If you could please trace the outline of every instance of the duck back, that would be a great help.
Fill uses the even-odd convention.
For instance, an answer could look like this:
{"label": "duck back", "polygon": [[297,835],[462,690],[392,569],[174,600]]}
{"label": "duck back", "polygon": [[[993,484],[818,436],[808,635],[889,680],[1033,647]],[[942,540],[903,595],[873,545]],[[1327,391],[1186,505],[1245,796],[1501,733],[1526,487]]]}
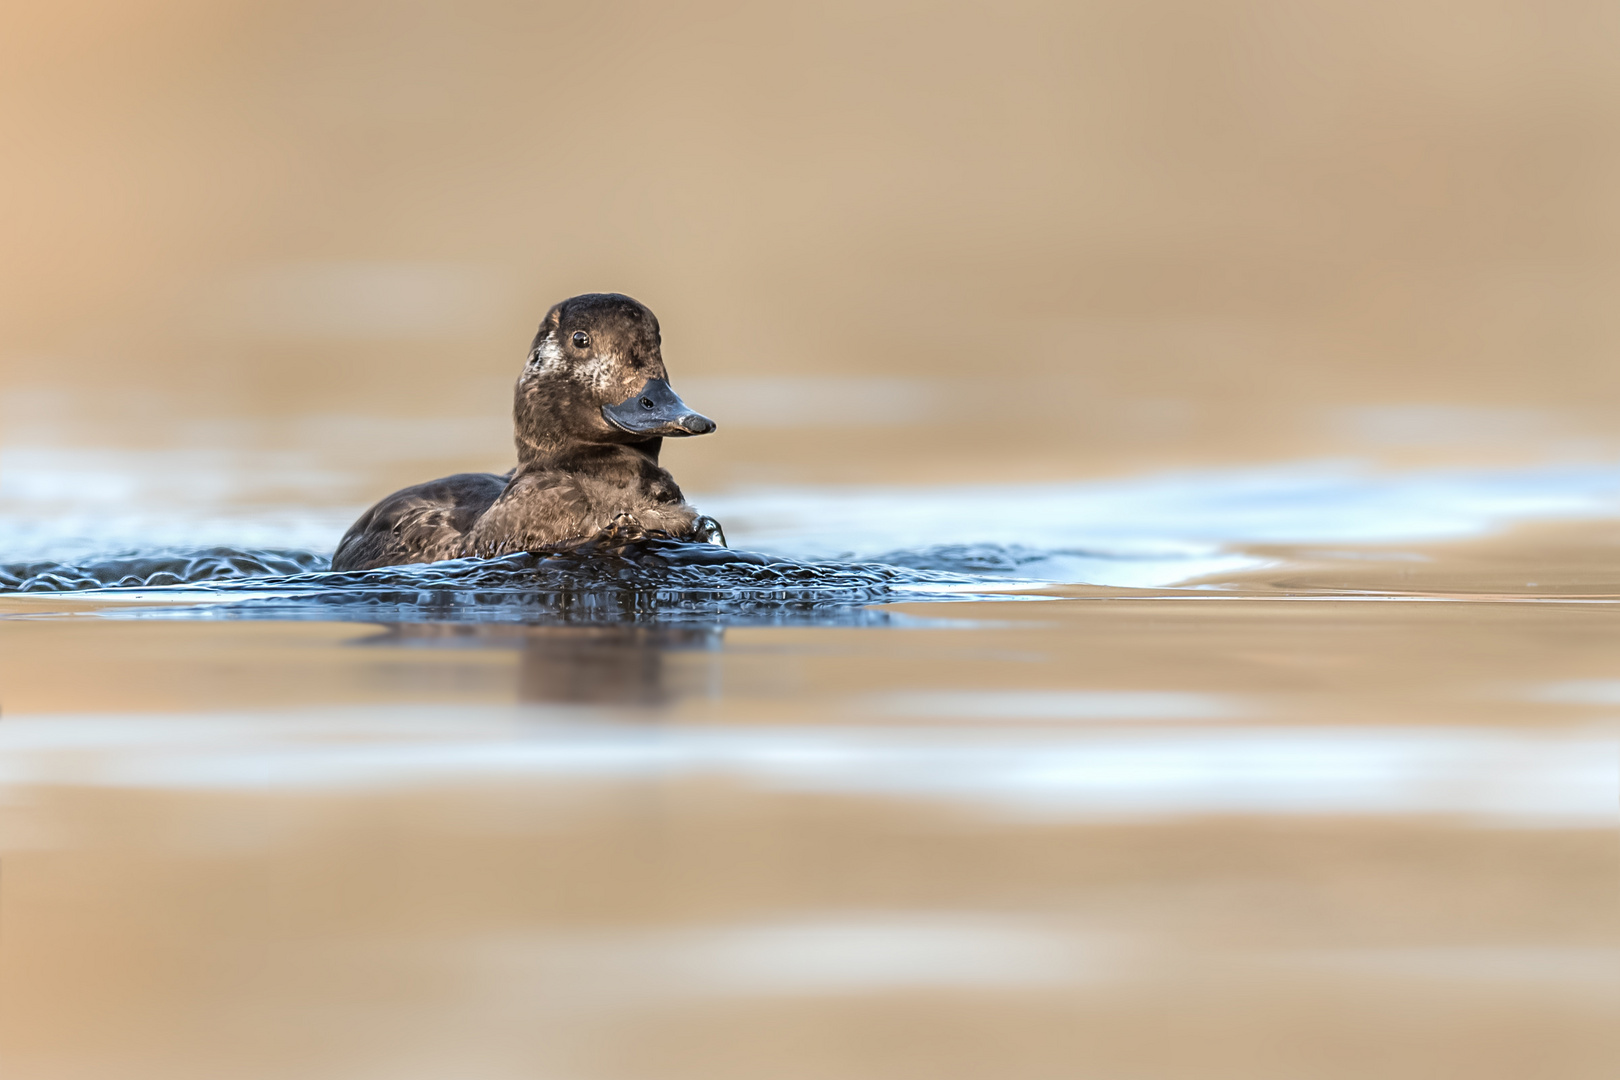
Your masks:
{"label": "duck back", "polygon": [[505,490],[509,478],[487,473],[463,473],[412,486],[391,494],[366,511],[342,537],[332,560],[333,571],[357,571],[402,564],[459,558],[466,534]]}

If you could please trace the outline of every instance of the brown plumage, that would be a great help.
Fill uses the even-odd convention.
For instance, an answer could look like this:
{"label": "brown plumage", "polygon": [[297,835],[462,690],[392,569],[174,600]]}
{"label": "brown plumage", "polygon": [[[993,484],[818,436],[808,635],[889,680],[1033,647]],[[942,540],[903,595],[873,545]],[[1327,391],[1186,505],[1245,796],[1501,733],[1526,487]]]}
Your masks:
{"label": "brown plumage", "polygon": [[518,466],[507,474],[459,474],[397,491],[366,511],[342,537],[331,566],[340,571],[550,548],[585,541],[606,529],[641,530],[694,539],[707,538],[709,523],[686,503],[672,476],[657,463],[662,437],[711,433],[715,423],[687,408],[668,386],[657,319],[643,304],[620,294],[583,294],[555,305],[541,324],[516,387],[514,419]]}

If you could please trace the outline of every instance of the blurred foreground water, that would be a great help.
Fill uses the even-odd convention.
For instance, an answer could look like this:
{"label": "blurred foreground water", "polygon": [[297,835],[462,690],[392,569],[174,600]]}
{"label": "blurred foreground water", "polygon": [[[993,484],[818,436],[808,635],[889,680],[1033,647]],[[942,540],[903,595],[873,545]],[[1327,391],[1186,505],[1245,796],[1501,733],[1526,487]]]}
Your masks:
{"label": "blurred foreground water", "polygon": [[1345,458],[1044,483],[733,486],[692,500],[727,524],[734,550],[681,544],[336,575],[324,570],[332,542],[380,478],[308,440],[301,457],[14,445],[0,460],[0,844],[0,1007],[9,1076],[496,1077],[1607,1076],[1620,1051],[1620,724],[1620,463],[1598,457],[1398,468]]}

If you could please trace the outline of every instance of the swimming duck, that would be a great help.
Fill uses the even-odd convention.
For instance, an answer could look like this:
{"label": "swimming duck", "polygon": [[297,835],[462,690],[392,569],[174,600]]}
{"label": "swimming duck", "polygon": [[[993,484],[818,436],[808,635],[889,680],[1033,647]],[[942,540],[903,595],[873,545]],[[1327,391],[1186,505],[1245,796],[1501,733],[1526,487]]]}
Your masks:
{"label": "swimming duck", "polygon": [[648,307],[625,295],[583,294],[553,305],[540,325],[515,391],[514,420],[518,465],[505,475],[466,472],[396,491],[366,511],[342,537],[332,561],[332,570],[351,571],[472,556],[484,557],[581,543],[601,534],[659,533],[682,539],[712,539],[719,527],[688,505],[670,473],[657,463],[663,438],[710,434],[717,424],[689,408],[670,387],[662,358],[659,323]]}

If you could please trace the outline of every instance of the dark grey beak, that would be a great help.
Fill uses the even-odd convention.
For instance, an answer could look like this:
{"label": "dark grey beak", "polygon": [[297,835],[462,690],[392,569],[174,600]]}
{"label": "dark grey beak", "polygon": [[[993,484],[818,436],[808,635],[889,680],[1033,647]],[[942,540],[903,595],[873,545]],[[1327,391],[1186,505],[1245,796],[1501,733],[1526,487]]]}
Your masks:
{"label": "dark grey beak", "polygon": [[620,404],[602,407],[602,415],[612,424],[627,432],[650,437],[657,436],[677,437],[707,434],[717,429],[715,422],[691,410],[674,392],[664,378],[655,378],[647,381],[638,392]]}

